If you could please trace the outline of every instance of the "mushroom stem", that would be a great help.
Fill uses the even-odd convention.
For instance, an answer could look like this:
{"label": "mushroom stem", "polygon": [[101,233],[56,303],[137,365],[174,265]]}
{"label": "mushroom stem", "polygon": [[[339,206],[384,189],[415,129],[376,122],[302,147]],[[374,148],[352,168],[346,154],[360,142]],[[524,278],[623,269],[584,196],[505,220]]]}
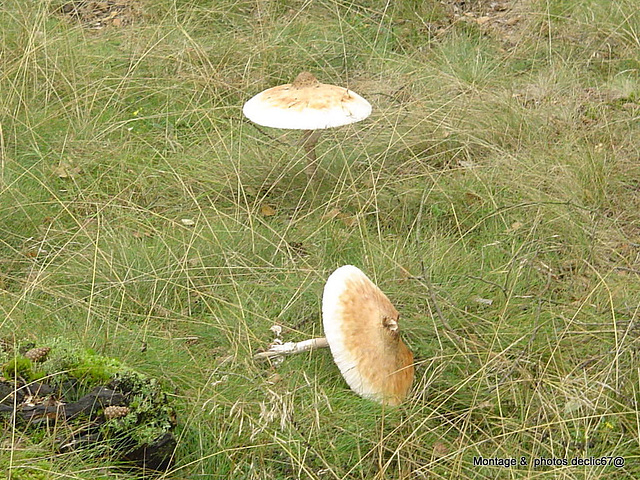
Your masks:
{"label": "mushroom stem", "polygon": [[264,360],[313,350],[319,348],[324,348],[328,347],[328,343],[325,337],[321,337],[299,342],[289,342],[282,344],[273,345],[266,351],[255,354],[253,358],[256,360]]}
{"label": "mushroom stem", "polygon": [[317,158],[315,148],[321,133],[319,130],[303,130],[300,141],[300,145],[304,148],[307,160],[307,165],[305,169],[307,176],[311,179],[314,177],[317,170]]}

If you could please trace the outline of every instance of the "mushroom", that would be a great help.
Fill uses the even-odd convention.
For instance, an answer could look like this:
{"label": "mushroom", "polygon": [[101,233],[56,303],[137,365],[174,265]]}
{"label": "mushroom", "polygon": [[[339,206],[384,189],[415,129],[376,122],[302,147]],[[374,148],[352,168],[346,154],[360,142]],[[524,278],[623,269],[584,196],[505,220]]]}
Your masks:
{"label": "mushroom", "polygon": [[321,83],[310,72],[301,72],[291,84],[286,84],[270,88],[256,95],[246,102],[243,108],[244,115],[256,124],[267,127],[303,130],[300,143],[305,150],[307,159],[307,175],[312,179],[316,170],[316,158],[315,148],[320,134],[318,130],[351,124],[367,118],[371,112],[371,106],[368,101],[349,89]]}
{"label": "mushroom", "polygon": [[346,265],[336,270],[328,279],[324,288],[322,312],[325,335],[335,361],[348,384],[358,395],[390,405],[398,405],[407,397],[414,377],[413,354],[403,342],[399,335],[398,326],[399,313],[386,296],[364,273],[354,266]]}
{"label": "mushroom", "polygon": [[400,338],[398,327],[399,314],[385,294],[356,266],[346,265],[334,270],[325,284],[322,303],[322,313],[325,338],[318,338],[296,343],[291,342],[272,346],[269,351],[256,354],[255,359],[276,357],[329,346],[334,360],[350,388],[361,396],[388,405],[398,405],[406,398],[412,385],[414,373],[413,354]]}

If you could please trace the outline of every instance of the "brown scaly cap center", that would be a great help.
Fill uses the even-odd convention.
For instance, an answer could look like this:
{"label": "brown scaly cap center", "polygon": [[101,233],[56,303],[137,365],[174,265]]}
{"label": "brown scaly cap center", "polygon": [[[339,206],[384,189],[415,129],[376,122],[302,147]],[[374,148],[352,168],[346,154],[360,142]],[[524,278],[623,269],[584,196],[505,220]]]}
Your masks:
{"label": "brown scaly cap center", "polygon": [[295,79],[292,84],[292,87],[296,89],[308,88],[319,84],[320,83],[315,76],[308,72],[301,72]]}

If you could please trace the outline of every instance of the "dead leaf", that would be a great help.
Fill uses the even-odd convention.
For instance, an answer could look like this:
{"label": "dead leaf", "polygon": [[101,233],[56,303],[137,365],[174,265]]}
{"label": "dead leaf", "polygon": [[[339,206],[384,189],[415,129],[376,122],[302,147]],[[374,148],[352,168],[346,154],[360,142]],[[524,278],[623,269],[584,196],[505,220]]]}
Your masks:
{"label": "dead leaf", "polygon": [[482,197],[474,193],[470,192],[465,192],[464,197],[468,204],[470,204],[482,201]]}
{"label": "dead leaf", "polygon": [[342,222],[345,226],[350,227],[354,226],[357,222],[356,217],[342,213],[338,215],[338,217]]}
{"label": "dead leaf", "polygon": [[435,458],[439,458],[447,455],[450,451],[450,450],[445,443],[440,441],[436,441],[433,445],[433,455]]}
{"label": "dead leaf", "polygon": [[309,254],[309,253],[304,244],[300,242],[287,242],[289,247],[297,254],[301,256],[305,256]]}
{"label": "dead leaf", "polygon": [[336,218],[337,216],[341,214],[341,211],[337,208],[333,208],[322,216],[322,220],[328,220]]}
{"label": "dead leaf", "polygon": [[517,24],[521,19],[521,17],[517,16],[510,18],[505,21],[504,24],[508,26],[513,26]]}
{"label": "dead leaf", "polygon": [[54,175],[58,176],[59,178],[64,179],[72,178],[81,173],[82,173],[82,169],[78,166],[74,166],[72,162],[62,160],[53,170]]}
{"label": "dead leaf", "polygon": [[344,225],[350,227],[355,225],[357,220],[355,216],[349,215],[341,211],[337,208],[333,208],[322,216],[322,220],[330,220],[337,219],[341,221]]}
{"label": "dead leaf", "polygon": [[570,399],[565,403],[564,410],[564,415],[568,415],[572,413],[585,407],[590,407],[588,400],[583,398],[575,397]]}
{"label": "dead leaf", "polygon": [[467,160],[461,160],[457,163],[460,167],[468,169],[475,168],[478,166],[475,162]]}
{"label": "dead leaf", "polygon": [[413,276],[410,271],[405,268],[401,266],[398,266],[398,268],[400,272],[401,281],[404,281],[408,279],[413,278]]}
{"label": "dead leaf", "polygon": [[172,316],[172,312],[168,309],[165,307],[161,305],[154,305],[152,310],[155,315],[159,317],[162,317],[167,318]]}
{"label": "dead leaf", "polygon": [[478,296],[472,298],[473,301],[479,304],[487,306],[491,306],[493,302],[493,300],[491,299],[482,298]]}
{"label": "dead leaf", "polygon": [[270,205],[268,204],[262,204],[260,208],[260,214],[265,217],[270,217],[275,215],[276,213],[276,209]]}

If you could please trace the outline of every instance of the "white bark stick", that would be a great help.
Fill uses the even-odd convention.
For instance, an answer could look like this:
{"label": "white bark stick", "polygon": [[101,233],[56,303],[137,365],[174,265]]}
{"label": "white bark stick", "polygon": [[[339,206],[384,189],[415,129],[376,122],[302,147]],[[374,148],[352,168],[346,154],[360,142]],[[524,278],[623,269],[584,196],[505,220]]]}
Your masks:
{"label": "white bark stick", "polygon": [[323,348],[328,347],[328,341],[323,337],[297,342],[289,342],[282,344],[273,345],[266,351],[255,354],[253,358],[256,360],[262,360],[294,354],[313,350],[319,348]]}

